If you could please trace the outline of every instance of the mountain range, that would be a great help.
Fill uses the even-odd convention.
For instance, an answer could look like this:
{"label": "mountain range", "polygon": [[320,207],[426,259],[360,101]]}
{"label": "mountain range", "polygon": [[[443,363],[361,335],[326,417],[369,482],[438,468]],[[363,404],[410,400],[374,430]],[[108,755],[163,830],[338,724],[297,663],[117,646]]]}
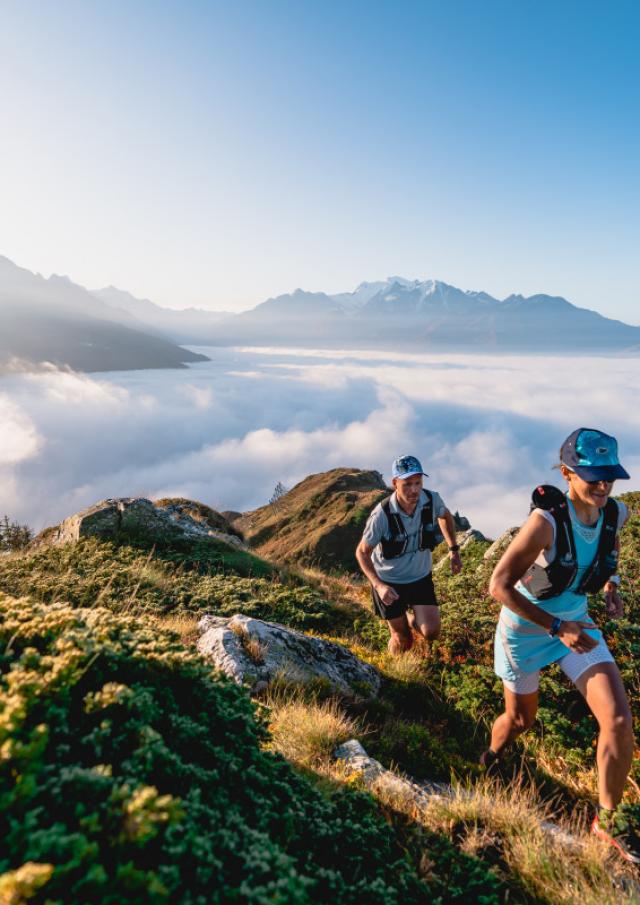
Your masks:
{"label": "mountain range", "polygon": [[332,294],[299,290],[269,299],[242,313],[191,308],[182,310],[165,308],[112,286],[91,291],[57,274],[47,279],[20,267],[0,255],[0,367],[12,359],[35,363],[47,361],[85,371],[178,367],[207,358],[180,346],[259,345],[404,349],[413,351],[544,352],[586,353],[611,352],[634,354],[640,353],[640,328],[574,305],[562,297],[539,294],[528,297],[513,294],[501,300],[481,291],[465,291],[438,280],[419,281],[393,276],[384,281],[361,283],[355,291]]}
{"label": "mountain range", "polygon": [[158,330],[175,341],[200,345],[256,345],[407,348],[428,351],[530,351],[538,353],[552,350],[570,353],[609,351],[640,352],[640,329],[572,304],[562,297],[539,294],[528,297],[513,294],[501,300],[481,291],[465,291],[438,280],[419,281],[393,276],[384,281],[361,283],[355,291],[333,294],[301,290],[270,298],[250,310],[235,314],[195,309],[180,311],[163,308],[110,287],[93,293],[104,302],[127,311],[147,327]]}
{"label": "mountain range", "polygon": [[7,258],[0,256],[0,370],[15,362],[18,367],[30,367],[46,362],[83,371],[171,368],[184,368],[186,363],[207,360],[204,356],[182,348],[169,337],[155,330],[123,309],[116,310],[64,276],[53,275],[48,279],[17,266]]}

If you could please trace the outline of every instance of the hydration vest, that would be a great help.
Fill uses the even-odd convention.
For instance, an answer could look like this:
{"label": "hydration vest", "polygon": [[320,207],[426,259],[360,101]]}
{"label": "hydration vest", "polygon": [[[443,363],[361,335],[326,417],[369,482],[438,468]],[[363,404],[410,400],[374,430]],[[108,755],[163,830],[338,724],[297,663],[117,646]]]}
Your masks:
{"label": "hydration vest", "polygon": [[[527,571],[520,581],[536,599],[543,600],[557,596],[571,586],[579,569],[572,526],[567,497],[557,488],[550,485],[540,485],[533,491],[530,511],[537,508],[550,512],[555,522],[555,538],[556,554],[554,560],[545,567],[535,562]],[[618,523],[618,504],[610,498],[606,504],[596,553],[592,562],[587,568],[575,592],[579,594],[594,593],[602,588],[610,576],[616,572],[618,555],[615,545]]]}
{"label": "hydration vest", "polygon": [[[380,505],[386,516],[391,537],[380,541],[383,556],[386,560],[406,555],[409,538],[400,515],[391,511],[390,506],[391,497],[387,497]],[[433,499],[431,493],[423,488],[422,492],[426,498],[421,513],[421,526],[418,550],[432,550],[444,539],[438,527],[434,524],[433,511]]]}

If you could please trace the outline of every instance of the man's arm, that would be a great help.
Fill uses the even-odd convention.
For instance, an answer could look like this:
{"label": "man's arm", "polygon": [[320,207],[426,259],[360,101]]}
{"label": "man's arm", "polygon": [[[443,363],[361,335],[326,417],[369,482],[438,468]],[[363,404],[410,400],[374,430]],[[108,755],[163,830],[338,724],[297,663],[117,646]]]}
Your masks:
{"label": "man's arm", "polygon": [[[448,509],[445,509],[444,514],[438,518],[438,522],[440,529],[449,548],[453,547],[457,547],[456,538],[456,531],[453,517]],[[460,572],[462,568],[462,563],[459,550],[449,550],[450,566],[452,574],[456,574]]]}
{"label": "man's arm", "polygon": [[363,538],[356,549],[356,558],[362,571],[373,587],[375,589],[383,604],[388,605],[392,604],[399,596],[393,588],[381,581],[374,568],[371,555],[375,547],[369,546]]}

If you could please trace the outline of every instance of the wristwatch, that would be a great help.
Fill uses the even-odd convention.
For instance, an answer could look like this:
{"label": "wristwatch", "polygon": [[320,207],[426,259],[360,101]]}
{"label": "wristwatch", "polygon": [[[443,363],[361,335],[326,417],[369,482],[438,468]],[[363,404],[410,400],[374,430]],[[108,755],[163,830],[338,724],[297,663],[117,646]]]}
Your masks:
{"label": "wristwatch", "polygon": [[548,633],[550,637],[555,638],[558,634],[561,625],[563,620],[558,617],[554,617],[554,618],[550,627]]}
{"label": "wristwatch", "polygon": [[620,575],[616,574],[611,576],[607,579],[607,582],[609,582],[618,586],[620,585],[621,581]]}
{"label": "wristwatch", "polygon": [[459,552],[459,548],[460,549],[458,544],[454,544],[454,545],[448,547],[449,552]]}

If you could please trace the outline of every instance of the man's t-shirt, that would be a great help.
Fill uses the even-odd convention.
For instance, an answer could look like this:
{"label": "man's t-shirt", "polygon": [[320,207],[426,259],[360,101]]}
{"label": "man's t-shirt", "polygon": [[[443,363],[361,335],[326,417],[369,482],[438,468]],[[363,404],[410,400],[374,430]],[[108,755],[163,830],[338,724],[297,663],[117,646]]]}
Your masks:
{"label": "man's t-shirt", "polygon": [[[380,503],[375,507],[369,517],[362,538],[369,546],[374,548],[372,555],[372,562],[376,572],[381,580],[393,583],[404,584],[420,580],[430,573],[432,568],[431,550],[419,550],[422,521],[421,513],[426,501],[426,495],[422,493],[413,515],[409,516],[399,507],[395,491],[390,498],[390,511],[399,515],[408,538],[406,552],[401,556],[391,559],[384,559],[380,545],[382,539],[391,539],[393,532],[390,528],[387,517]],[[445,503],[437,492],[431,490],[434,520],[443,516],[446,510]]]}

